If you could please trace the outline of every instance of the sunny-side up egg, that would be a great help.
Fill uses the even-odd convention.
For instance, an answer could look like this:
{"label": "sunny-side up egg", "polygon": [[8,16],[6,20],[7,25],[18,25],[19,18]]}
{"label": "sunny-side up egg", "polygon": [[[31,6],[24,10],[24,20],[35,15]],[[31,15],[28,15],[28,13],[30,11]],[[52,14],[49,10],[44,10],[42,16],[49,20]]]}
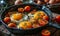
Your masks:
{"label": "sunny-side up egg", "polygon": [[22,17],[23,19],[23,14],[19,13],[14,13],[16,14],[13,14],[10,16],[11,20],[12,21],[17,23],[23,20]]}
{"label": "sunny-side up egg", "polygon": [[23,21],[22,23],[21,21],[17,27],[20,28],[24,29],[28,29],[32,28],[32,24],[28,21]]}
{"label": "sunny-side up egg", "polygon": [[42,18],[44,15],[45,17],[45,15],[44,11],[37,11],[34,15],[34,19]]}

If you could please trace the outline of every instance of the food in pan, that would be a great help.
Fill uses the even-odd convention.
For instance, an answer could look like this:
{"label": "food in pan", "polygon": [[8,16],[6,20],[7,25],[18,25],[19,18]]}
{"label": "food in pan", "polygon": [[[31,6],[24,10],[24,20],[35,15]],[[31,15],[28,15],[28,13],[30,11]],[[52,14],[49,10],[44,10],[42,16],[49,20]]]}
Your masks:
{"label": "food in pan", "polygon": [[[4,18],[4,22],[7,23],[8,26],[9,28],[18,28],[19,29],[21,28],[21,29],[31,29],[31,28],[38,28],[39,27],[45,26],[46,24],[48,24],[49,18],[48,15],[43,11],[34,8],[30,6],[20,7],[17,9],[18,11],[10,11],[8,13],[7,12]],[[9,16],[7,17],[7,16]],[[32,8],[33,8],[33,9]],[[32,10],[31,10],[32,9]]]}
{"label": "food in pan", "polygon": [[12,14],[11,17],[13,20],[18,20],[22,19],[22,16],[24,16],[20,13],[15,13],[17,14]]}
{"label": "food in pan", "polygon": [[20,22],[18,26],[20,28],[27,29],[32,28],[32,24],[28,21],[22,21],[24,22]]}
{"label": "food in pan", "polygon": [[23,13],[24,12],[24,8],[18,8],[18,12],[22,12]]}
{"label": "food in pan", "polygon": [[10,22],[10,17],[5,17],[4,20],[5,24],[6,23]]}
{"label": "food in pan", "polygon": [[48,22],[49,21],[39,19],[38,21],[40,26],[43,26],[47,24]]}
{"label": "food in pan", "polygon": [[40,18],[44,18],[42,17],[46,15],[45,14],[43,11],[37,11],[34,15],[35,20],[36,19]]}
{"label": "food in pan", "polygon": [[27,6],[23,9],[26,11],[30,11],[30,6]]}
{"label": "food in pan", "polygon": [[43,20],[44,19],[48,21],[49,19],[49,17],[47,16],[43,16]]}
{"label": "food in pan", "polygon": [[8,27],[13,28],[11,27],[16,27],[16,24],[14,23],[10,23],[9,22]]}

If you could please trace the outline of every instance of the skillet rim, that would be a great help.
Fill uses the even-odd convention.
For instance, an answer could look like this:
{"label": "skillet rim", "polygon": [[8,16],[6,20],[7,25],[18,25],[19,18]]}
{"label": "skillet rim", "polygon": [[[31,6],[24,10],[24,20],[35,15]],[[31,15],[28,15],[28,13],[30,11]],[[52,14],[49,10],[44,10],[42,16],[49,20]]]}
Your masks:
{"label": "skillet rim", "polygon": [[[30,4],[26,4],[14,5],[9,7],[4,10],[1,15],[1,21],[6,28],[17,30],[24,30],[22,31],[30,30],[34,30],[40,28],[42,27],[40,27],[36,28],[26,29],[26,30],[15,28],[10,28],[6,25],[7,24],[3,22],[2,16],[6,10],[8,10],[13,7],[23,5],[29,5],[33,6],[31,5],[39,7],[37,4],[32,4],[28,3]],[[47,25],[46,23],[45,27]],[[41,26],[43,27],[45,26]],[[41,6],[42,6],[42,5],[41,4]],[[48,23],[49,25],[49,22]]]}

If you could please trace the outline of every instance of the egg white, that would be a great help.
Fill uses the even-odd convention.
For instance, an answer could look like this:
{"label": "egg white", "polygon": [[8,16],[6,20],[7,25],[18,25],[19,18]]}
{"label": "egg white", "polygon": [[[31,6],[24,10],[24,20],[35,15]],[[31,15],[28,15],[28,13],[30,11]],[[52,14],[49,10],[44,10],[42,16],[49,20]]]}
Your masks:
{"label": "egg white", "polygon": [[[10,17],[12,22],[20,23],[22,21],[28,20],[28,16],[24,14],[23,15],[22,19],[18,20],[14,20],[13,17],[13,13]],[[20,13],[15,13],[18,14]]]}
{"label": "egg white", "polygon": [[[10,17],[12,22],[20,23],[19,22],[24,20],[22,19],[18,20],[14,20],[13,17],[13,13]],[[20,13],[15,13],[18,14]]]}

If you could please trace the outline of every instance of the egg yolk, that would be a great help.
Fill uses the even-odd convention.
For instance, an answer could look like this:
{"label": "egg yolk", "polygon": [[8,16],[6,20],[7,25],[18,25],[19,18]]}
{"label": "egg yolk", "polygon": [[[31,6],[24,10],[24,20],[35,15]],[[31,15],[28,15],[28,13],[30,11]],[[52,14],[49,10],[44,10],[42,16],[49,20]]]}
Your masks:
{"label": "egg yolk", "polygon": [[20,13],[16,14],[13,14],[12,17],[14,20],[20,20],[21,19],[23,15]]}
{"label": "egg yolk", "polygon": [[25,22],[20,22],[19,27],[20,28],[25,29],[32,28],[32,24],[28,21],[23,21]]}
{"label": "egg yolk", "polygon": [[39,11],[35,13],[34,16],[35,19],[41,18],[46,15],[45,14],[43,11]]}
{"label": "egg yolk", "polygon": [[40,16],[45,16],[45,15],[44,11],[42,11],[38,12],[42,15]]}

